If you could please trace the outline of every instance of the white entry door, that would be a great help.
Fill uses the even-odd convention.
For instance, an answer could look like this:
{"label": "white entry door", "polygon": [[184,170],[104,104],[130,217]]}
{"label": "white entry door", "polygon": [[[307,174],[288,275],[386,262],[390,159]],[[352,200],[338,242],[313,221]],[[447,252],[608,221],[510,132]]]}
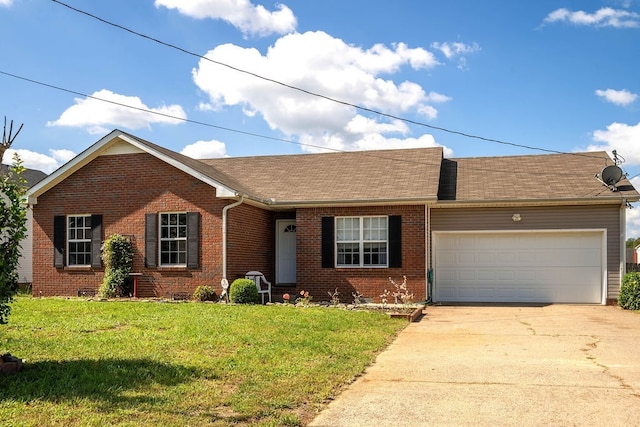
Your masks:
{"label": "white entry door", "polygon": [[296,224],[295,220],[276,220],[277,231],[276,236],[276,283],[281,284],[296,284]]}

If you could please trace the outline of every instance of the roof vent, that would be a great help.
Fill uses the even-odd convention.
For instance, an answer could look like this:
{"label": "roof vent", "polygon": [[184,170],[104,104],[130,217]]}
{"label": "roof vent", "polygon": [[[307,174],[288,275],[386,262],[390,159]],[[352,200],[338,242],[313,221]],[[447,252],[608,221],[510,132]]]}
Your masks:
{"label": "roof vent", "polygon": [[619,165],[624,162],[624,158],[622,156],[618,156],[616,150],[613,150],[614,161],[614,165],[610,165],[603,168],[600,174],[596,174],[595,178],[612,191],[617,191],[617,184],[625,175]]}

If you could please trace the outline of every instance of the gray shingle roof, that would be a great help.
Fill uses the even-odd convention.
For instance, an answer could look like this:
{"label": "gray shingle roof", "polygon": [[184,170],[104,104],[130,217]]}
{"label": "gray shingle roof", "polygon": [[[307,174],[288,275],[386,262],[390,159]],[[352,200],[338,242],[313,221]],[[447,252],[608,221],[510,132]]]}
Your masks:
{"label": "gray shingle roof", "polygon": [[235,191],[267,204],[288,205],[374,203],[403,203],[433,201],[466,203],[520,201],[589,201],[626,198],[630,201],[637,201],[640,196],[626,179],[619,182],[614,193],[593,177],[613,162],[606,152],[600,152],[444,159],[442,147],[426,148],[245,157],[196,160],[128,134],[138,141]]}
{"label": "gray shingle roof", "polygon": [[637,198],[638,194],[626,179],[618,183],[618,191],[612,192],[594,177],[596,173],[600,173],[604,167],[614,163],[605,151],[582,153],[495,157],[464,158],[445,160],[443,164],[439,197],[443,200],[450,200],[475,202],[483,201],[520,200],[553,200],[618,198],[622,197]]}
{"label": "gray shingle roof", "polygon": [[[26,179],[28,187],[31,187],[47,177],[47,174],[39,170],[34,169],[30,169],[26,168],[22,176]],[[8,171],[10,166],[5,164],[0,164],[0,174],[4,174]]]}
{"label": "gray shingle roof", "polygon": [[435,200],[437,196],[440,168],[443,152],[441,147],[429,148],[312,154],[225,158],[202,160],[202,162],[232,178],[246,188],[250,188],[254,195],[266,199],[274,199],[277,204],[350,202],[367,201],[379,202],[392,201],[416,201]]}

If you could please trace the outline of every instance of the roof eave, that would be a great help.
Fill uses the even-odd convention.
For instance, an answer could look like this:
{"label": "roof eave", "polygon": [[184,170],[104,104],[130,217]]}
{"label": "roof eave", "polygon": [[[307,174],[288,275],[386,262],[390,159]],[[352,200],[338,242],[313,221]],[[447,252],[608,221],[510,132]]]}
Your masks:
{"label": "roof eave", "polygon": [[261,199],[261,201],[252,198],[252,200],[261,204],[261,206],[269,209],[276,210],[303,208],[336,207],[351,207],[374,206],[418,205],[431,204],[437,202],[437,197],[419,197],[421,198],[381,199],[355,199],[333,200],[307,200],[285,201],[279,201],[272,199]]}
{"label": "roof eave", "polygon": [[203,182],[208,184],[216,189],[216,197],[225,198],[231,198],[237,195],[238,191],[217,181],[206,175],[180,162],[176,162],[168,156],[141,142],[137,139],[131,137],[126,133],[116,129],[105,136],[89,147],[41,181],[29,189],[27,196],[27,202],[31,205],[35,205],[39,196],[57,185],[69,176],[99,156],[110,148],[119,139],[169,164]]}
{"label": "roof eave", "polygon": [[520,205],[535,206],[566,205],[603,204],[625,204],[625,202],[635,202],[640,200],[640,196],[636,195],[630,195],[628,196],[622,195],[618,197],[579,198],[564,198],[542,199],[503,199],[481,200],[441,200],[434,204],[433,207],[451,208],[456,207],[502,206],[516,206]]}

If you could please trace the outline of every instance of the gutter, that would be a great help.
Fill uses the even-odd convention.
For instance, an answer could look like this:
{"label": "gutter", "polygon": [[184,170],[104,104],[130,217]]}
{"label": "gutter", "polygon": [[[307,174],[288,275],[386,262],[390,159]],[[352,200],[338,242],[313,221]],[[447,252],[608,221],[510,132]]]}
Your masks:
{"label": "gutter", "polygon": [[575,206],[588,204],[593,205],[618,204],[626,200],[631,202],[635,202],[640,200],[638,196],[632,197],[628,196],[621,197],[600,197],[588,199],[582,198],[573,198],[561,199],[557,198],[551,199],[500,199],[465,201],[446,201],[440,200],[431,206],[435,208],[449,208],[497,206],[502,206],[506,207],[527,205],[530,206],[549,206],[568,205]]}
{"label": "gutter", "polygon": [[241,195],[239,200],[229,205],[224,206],[222,210],[222,261],[223,259],[222,273],[221,286],[223,290],[221,297],[228,298],[227,291],[229,287],[229,283],[227,279],[227,214],[229,209],[236,207],[242,204],[244,201],[245,196]]}

